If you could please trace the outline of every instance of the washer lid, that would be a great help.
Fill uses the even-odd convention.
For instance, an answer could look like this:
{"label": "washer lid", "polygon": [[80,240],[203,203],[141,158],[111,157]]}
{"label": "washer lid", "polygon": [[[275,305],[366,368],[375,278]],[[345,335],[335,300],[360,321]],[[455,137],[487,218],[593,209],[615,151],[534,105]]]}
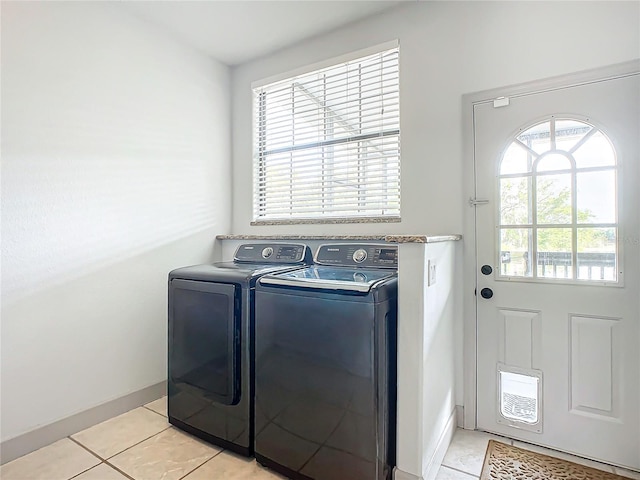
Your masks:
{"label": "washer lid", "polygon": [[365,293],[369,292],[374,285],[397,275],[395,271],[344,267],[316,266],[309,266],[295,271],[283,272],[264,276],[258,281],[264,285],[274,285],[313,289],[344,290]]}

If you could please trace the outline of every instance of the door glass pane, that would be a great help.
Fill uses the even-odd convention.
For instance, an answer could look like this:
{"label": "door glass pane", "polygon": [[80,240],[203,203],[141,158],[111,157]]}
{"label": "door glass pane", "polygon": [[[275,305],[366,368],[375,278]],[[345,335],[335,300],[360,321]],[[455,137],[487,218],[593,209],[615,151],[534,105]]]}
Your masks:
{"label": "door glass pane", "polygon": [[195,394],[215,399],[223,404],[232,404],[234,400],[233,386],[236,380],[231,377],[235,359],[235,346],[229,343],[233,336],[231,329],[235,320],[230,314],[233,299],[233,287],[229,286],[231,295],[186,288],[174,288],[171,300],[172,327],[171,352],[169,357],[171,381],[181,389],[191,390]]}
{"label": "door glass pane", "polygon": [[571,174],[566,174],[537,176],[537,183],[536,191],[537,199],[537,224],[564,224],[571,223],[572,210],[571,201]]}
{"label": "door glass pane", "polygon": [[504,276],[527,277],[532,276],[531,263],[531,256],[532,230],[529,228],[505,228],[500,230],[500,274]]}
{"label": "door glass pane", "polygon": [[572,149],[593,127],[580,121],[572,120],[556,120],[555,126],[556,132],[556,150],[567,151]]}
{"label": "door glass pane", "polygon": [[536,171],[539,172],[561,170],[567,170],[571,169],[571,163],[569,159],[564,155],[557,153],[553,153],[540,157],[536,164]]}
{"label": "door glass pane", "polygon": [[513,142],[506,151],[501,162],[500,174],[505,175],[505,174],[524,173],[531,171],[532,155],[524,149],[521,145],[516,142]]}
{"label": "door glass pane", "polygon": [[617,280],[616,252],[617,238],[617,232],[615,228],[579,228],[577,231],[577,247],[578,279],[583,280],[602,280],[613,281]]}
{"label": "door glass pane", "polygon": [[500,193],[501,225],[519,225],[531,223],[530,200],[530,189],[531,177],[513,177],[511,178],[502,178],[500,181]]}
{"label": "door glass pane", "polygon": [[616,176],[613,170],[577,173],[577,211],[578,223],[616,223]]}
{"label": "door glass pane", "polygon": [[616,154],[608,137],[594,126],[579,120],[550,116],[548,120],[523,128],[506,149],[500,163],[499,184],[499,227],[500,244],[499,259],[501,276],[576,280],[617,281],[617,268],[618,256],[616,239],[618,214],[617,207],[617,181]]}
{"label": "door glass pane", "polygon": [[516,138],[533,150],[538,153],[543,153],[550,150],[550,122],[544,122],[528,129]]}
{"label": "door glass pane", "polygon": [[598,132],[593,135],[573,153],[576,163],[576,168],[582,168],[602,166],[612,166],[616,164],[615,153],[610,143],[606,137],[602,132]]}
{"label": "door glass pane", "polygon": [[537,274],[539,277],[552,278],[573,278],[572,257],[572,228],[541,228],[537,230]]}

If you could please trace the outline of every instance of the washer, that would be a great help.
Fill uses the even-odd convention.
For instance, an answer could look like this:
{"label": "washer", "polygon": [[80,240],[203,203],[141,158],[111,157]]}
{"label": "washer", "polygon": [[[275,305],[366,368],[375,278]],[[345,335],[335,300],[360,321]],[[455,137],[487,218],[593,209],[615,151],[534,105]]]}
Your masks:
{"label": "washer", "polygon": [[310,250],[304,244],[243,244],[237,248],[233,261],[180,268],[169,272],[168,299],[169,303],[168,322],[168,418],[170,423],[183,430],[210,442],[247,456],[253,455],[253,357],[254,291],[256,280],[264,274],[291,270],[311,261]]}
{"label": "washer", "polygon": [[319,246],[315,259],[316,265],[289,272],[269,274],[260,278],[256,288],[256,425],[255,456],[260,463],[295,480],[389,480],[395,463],[396,431],[397,246],[364,244],[337,244]]}

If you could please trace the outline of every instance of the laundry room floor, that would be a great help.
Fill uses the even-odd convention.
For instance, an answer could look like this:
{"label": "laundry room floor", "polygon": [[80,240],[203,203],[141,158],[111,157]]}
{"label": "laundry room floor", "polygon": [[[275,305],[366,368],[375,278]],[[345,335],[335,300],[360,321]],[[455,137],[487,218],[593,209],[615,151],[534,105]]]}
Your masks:
{"label": "laundry room floor", "polygon": [[[260,466],[253,460],[238,456],[201,441],[172,427],[166,420],[166,396],[160,399],[94,426],[8,463],[0,467],[0,479],[5,480],[234,480],[277,480],[285,478]],[[458,430],[448,450],[436,480],[478,480],[488,440],[492,437],[510,444],[511,440],[472,431]],[[555,452],[514,442],[517,446],[533,449],[612,472],[613,467]],[[616,469],[615,473],[640,480],[640,474]]]}

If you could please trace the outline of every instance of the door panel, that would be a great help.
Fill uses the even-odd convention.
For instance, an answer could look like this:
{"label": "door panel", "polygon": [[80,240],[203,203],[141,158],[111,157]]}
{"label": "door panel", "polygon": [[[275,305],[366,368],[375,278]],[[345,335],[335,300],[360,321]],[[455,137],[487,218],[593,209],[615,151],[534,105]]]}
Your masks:
{"label": "door panel", "polygon": [[226,405],[238,404],[240,392],[239,369],[240,351],[240,329],[239,313],[235,307],[238,287],[234,285],[176,279],[171,281],[169,292],[170,299],[169,364],[170,381],[197,396]]}
{"label": "door panel", "polygon": [[[477,296],[477,422],[480,429],[629,468],[640,470],[640,261],[639,190],[640,180],[640,75],[636,74],[511,98],[508,106],[495,109],[492,102],[474,105],[474,138],[477,196],[490,202],[476,207],[477,268],[477,292],[491,288],[492,297]],[[482,265],[492,266],[490,275],[479,272]]]}

